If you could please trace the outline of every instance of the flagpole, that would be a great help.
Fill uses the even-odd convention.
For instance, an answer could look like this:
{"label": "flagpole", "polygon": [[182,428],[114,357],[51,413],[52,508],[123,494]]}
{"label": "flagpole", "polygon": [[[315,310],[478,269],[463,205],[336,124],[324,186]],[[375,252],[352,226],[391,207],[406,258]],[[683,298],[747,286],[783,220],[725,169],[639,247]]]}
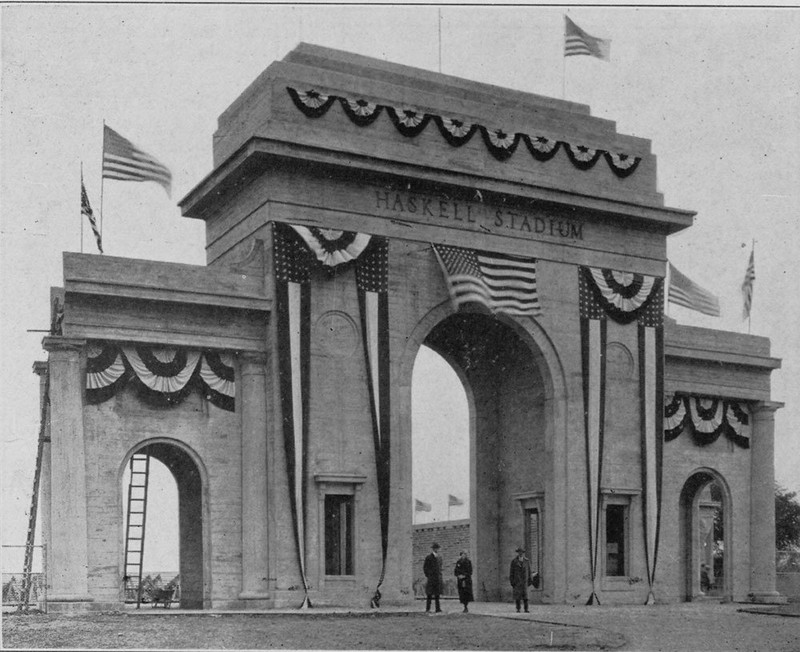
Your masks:
{"label": "flagpole", "polygon": [[566,54],[563,50],[565,46],[567,33],[566,26],[566,14],[563,15],[565,19],[563,22],[564,26],[564,30],[562,42],[562,100],[565,100],[565,88],[566,66]]}
{"label": "flagpole", "polygon": [[[83,231],[83,212],[81,209],[80,222],[81,227],[80,232],[80,253],[83,253],[83,238],[84,240]],[[83,165],[81,160],[80,164],[81,184],[83,193]]]}
{"label": "flagpole", "polygon": [[105,121],[103,118],[103,143],[101,159],[101,181],[100,204],[100,234],[102,240],[103,234],[103,204],[104,186],[103,163],[103,159],[105,151]]}
{"label": "flagpole", "polygon": [[441,75],[442,69],[442,34],[441,29],[442,21],[442,17],[441,7],[438,8],[438,70]]}
{"label": "flagpole", "polygon": [[[748,335],[751,334],[752,302],[752,296],[754,288],[751,286],[751,298],[750,309],[748,312]],[[753,237],[751,245],[751,256],[754,261],[754,245],[755,241]]]}

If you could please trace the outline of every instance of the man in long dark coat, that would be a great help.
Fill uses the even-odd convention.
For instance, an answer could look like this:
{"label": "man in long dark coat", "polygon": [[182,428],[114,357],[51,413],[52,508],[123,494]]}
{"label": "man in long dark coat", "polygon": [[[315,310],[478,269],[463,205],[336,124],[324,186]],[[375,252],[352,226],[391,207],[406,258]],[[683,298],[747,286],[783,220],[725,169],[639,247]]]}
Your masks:
{"label": "man in long dark coat", "polygon": [[525,550],[521,547],[516,550],[517,556],[512,559],[510,569],[509,580],[513,589],[513,596],[516,606],[516,611],[520,613],[520,604],[523,603],[525,612],[529,613],[527,588],[530,578],[530,562],[525,556]]}
{"label": "man in long dark coat", "polygon": [[440,547],[438,543],[434,542],[431,547],[432,551],[424,560],[423,571],[427,579],[426,588],[426,613],[430,612],[432,598],[435,602],[435,613],[441,613],[440,602],[440,596],[443,584],[442,569],[442,558],[439,552]]}

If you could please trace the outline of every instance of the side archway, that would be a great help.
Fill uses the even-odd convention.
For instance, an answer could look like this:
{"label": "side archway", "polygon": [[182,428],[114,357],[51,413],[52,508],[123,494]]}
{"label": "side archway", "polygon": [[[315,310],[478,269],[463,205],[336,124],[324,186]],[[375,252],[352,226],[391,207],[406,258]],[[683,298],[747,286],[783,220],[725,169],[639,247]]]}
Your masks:
{"label": "side archway", "polygon": [[[186,609],[202,609],[210,604],[209,565],[209,554],[207,525],[210,521],[207,517],[208,502],[206,494],[207,473],[198,455],[183,443],[169,438],[158,438],[142,442],[128,452],[119,470],[119,484],[121,488],[125,470],[134,454],[146,454],[162,463],[171,473],[177,485],[178,495],[179,566],[180,586],[180,607]],[[153,509],[154,505],[148,505],[148,511]],[[123,569],[126,560],[122,558]],[[120,555],[125,557],[123,548]]]}
{"label": "side archway", "polygon": [[700,601],[704,600],[731,601],[733,596],[732,575],[732,560],[735,552],[732,548],[732,518],[733,508],[731,494],[728,484],[720,473],[713,469],[704,466],[691,473],[684,484],[680,494],[680,519],[681,581],[683,601]]}

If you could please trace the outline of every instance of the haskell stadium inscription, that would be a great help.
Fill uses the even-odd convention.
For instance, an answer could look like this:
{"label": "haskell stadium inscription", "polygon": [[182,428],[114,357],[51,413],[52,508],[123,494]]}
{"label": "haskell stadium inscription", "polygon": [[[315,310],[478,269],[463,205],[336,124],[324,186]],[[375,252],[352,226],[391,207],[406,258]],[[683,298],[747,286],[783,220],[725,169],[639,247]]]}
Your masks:
{"label": "haskell stadium inscription", "polygon": [[491,232],[513,231],[519,234],[529,234],[562,239],[583,240],[583,223],[563,218],[534,215],[524,212],[488,206],[482,203],[456,200],[392,191],[375,190],[376,208],[395,213],[400,217],[405,216],[421,217],[429,222],[446,221],[453,223],[459,222],[475,226]]}

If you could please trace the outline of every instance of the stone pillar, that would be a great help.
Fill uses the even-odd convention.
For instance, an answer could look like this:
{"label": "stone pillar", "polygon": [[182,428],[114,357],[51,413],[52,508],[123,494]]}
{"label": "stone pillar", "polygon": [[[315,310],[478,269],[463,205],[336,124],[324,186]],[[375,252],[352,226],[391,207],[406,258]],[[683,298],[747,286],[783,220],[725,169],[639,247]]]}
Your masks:
{"label": "stone pillar", "polygon": [[83,389],[84,379],[81,368],[81,355],[86,340],[56,336],[44,337],[43,346],[49,353],[50,398],[51,473],[50,482],[51,490],[50,559],[49,574],[52,590],[48,592],[48,608],[52,610],[88,609],[88,605],[79,605],[93,600],[88,591],[88,523],[84,431],[83,426]]}
{"label": "stone pillar", "polygon": [[775,552],[774,435],[774,412],[784,404],[766,401],[757,403],[752,408],[753,425],[751,438],[750,511],[750,599],[755,602],[764,603],[787,602],[776,590]]}
{"label": "stone pillar", "polygon": [[270,600],[269,585],[268,500],[267,441],[266,355],[262,353],[242,353],[240,357],[240,389],[237,393],[237,401],[241,416],[242,438],[242,590],[238,598],[245,600]]}
{"label": "stone pillar", "polygon": [[[50,431],[49,420],[46,419],[42,451],[41,470],[38,503],[38,516],[41,529],[41,542],[43,546],[43,569],[46,578],[49,578],[48,570],[53,568],[52,560],[49,556],[52,546],[50,546],[51,502],[51,468]],[[39,376],[40,386],[40,416],[46,400],[46,391],[48,367],[48,363],[43,361],[35,361],[33,367],[33,372]],[[50,591],[50,583],[48,579],[47,591]]]}

